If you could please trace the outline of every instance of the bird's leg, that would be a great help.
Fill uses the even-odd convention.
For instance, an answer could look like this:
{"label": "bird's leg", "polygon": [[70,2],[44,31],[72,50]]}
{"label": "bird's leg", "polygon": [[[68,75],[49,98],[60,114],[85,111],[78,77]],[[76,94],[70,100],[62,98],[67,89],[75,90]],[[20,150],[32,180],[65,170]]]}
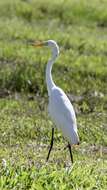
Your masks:
{"label": "bird's leg", "polygon": [[46,160],[48,161],[50,154],[51,151],[53,146],[54,134],[54,128],[52,128],[52,133],[51,142],[49,150],[48,155]]}
{"label": "bird's leg", "polygon": [[73,164],[73,157],[71,147],[71,146],[68,142],[69,153],[70,152],[71,161]]}

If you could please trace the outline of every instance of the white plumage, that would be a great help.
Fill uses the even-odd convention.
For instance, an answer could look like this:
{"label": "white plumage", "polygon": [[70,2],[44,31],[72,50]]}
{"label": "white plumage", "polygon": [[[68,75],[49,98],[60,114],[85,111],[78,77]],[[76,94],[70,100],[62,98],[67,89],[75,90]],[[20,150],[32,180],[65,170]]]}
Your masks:
{"label": "white plumage", "polygon": [[[49,107],[48,105],[49,114],[51,118],[55,124],[57,128],[61,131],[62,131],[63,135],[67,140],[68,142],[68,146],[70,153],[71,157],[71,161],[73,162],[73,158],[71,150],[71,145],[74,144],[79,144],[79,139],[77,131],[77,127],[76,120],[75,112],[71,103],[70,102],[70,101],[62,89],[56,86],[52,78],[51,72],[53,64],[58,56],[59,54],[59,48],[56,42],[52,40],[49,40],[47,41],[36,43],[35,42],[31,45],[36,46],[46,46],[50,47],[52,54],[52,56],[50,60],[48,61],[46,69],[46,79],[47,87],[49,98]],[[51,144],[47,158],[47,160],[48,160],[53,144],[54,127],[52,130],[52,135]]]}
{"label": "white plumage", "polygon": [[51,93],[49,97],[49,112],[50,116],[56,125],[59,130],[62,131],[63,135],[68,141],[71,144],[78,144],[79,142],[79,140],[77,132],[77,127],[75,113],[73,107],[65,93],[59,88],[55,86],[54,86],[51,91]]}
{"label": "white plumage", "polygon": [[77,127],[75,113],[73,107],[68,98],[61,88],[57,87],[53,81],[52,78],[51,74],[52,66],[57,57],[59,53],[59,48],[56,42],[52,40],[48,40],[46,43],[49,48],[50,46],[52,53],[52,57],[49,61],[47,65],[46,72],[46,80],[49,97],[49,113],[52,119],[56,125],[56,127],[62,131],[64,137],[66,137],[66,138],[70,144],[78,144],[79,142],[79,140],[77,132]]}

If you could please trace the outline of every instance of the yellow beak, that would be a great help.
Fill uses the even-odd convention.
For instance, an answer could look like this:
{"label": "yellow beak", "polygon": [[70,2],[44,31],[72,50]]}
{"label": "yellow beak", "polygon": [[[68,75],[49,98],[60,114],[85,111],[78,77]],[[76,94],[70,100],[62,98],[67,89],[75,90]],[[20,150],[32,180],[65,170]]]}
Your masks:
{"label": "yellow beak", "polygon": [[47,42],[46,41],[40,42],[42,41],[33,41],[28,43],[30,44],[28,45],[31,45],[35,47],[38,47],[47,46]]}

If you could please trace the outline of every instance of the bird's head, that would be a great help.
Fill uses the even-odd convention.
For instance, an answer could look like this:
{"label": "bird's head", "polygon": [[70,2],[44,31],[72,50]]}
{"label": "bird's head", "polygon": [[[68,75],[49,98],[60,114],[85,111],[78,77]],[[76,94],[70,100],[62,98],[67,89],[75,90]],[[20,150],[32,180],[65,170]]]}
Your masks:
{"label": "bird's head", "polygon": [[30,44],[35,47],[41,47],[45,46],[50,48],[52,52],[54,58],[56,58],[59,54],[59,47],[55,41],[53,40],[48,40],[46,41],[38,41],[40,42],[34,41],[30,43]]}

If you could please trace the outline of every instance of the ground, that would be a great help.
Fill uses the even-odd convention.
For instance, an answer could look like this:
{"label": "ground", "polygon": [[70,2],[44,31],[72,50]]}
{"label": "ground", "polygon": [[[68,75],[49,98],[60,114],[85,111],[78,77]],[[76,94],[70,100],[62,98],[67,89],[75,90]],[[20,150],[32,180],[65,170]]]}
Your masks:
{"label": "ground", "polygon": [[[40,190],[44,189],[49,190],[72,190],[106,190],[107,184],[107,1],[94,0],[96,1],[80,0],[65,1],[61,0],[47,1],[39,0],[1,0],[0,3],[0,190],[22,190]],[[60,47],[60,55],[53,68],[52,73],[55,83],[63,89],[71,100],[76,112],[78,127],[78,131],[80,139],[80,146],[73,147],[74,165],[71,164],[68,150],[64,148],[67,142],[59,131],[55,130],[55,135],[54,146],[49,161],[45,162],[49,147],[51,135],[52,123],[48,116],[47,110],[48,100],[47,90],[45,80],[45,72],[46,64],[50,55],[50,50],[47,48],[36,49],[29,46],[29,40],[47,40],[49,39],[56,40]]]}

